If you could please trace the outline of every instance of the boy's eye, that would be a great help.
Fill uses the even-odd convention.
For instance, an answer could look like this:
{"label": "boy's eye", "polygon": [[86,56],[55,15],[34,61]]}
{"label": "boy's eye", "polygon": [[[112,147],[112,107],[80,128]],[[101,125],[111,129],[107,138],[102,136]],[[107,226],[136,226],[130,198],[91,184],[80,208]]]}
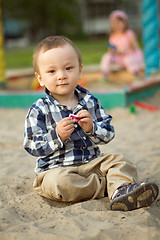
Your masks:
{"label": "boy's eye", "polygon": [[55,70],[50,70],[49,73],[55,73]]}
{"label": "boy's eye", "polygon": [[67,67],[66,70],[70,70],[74,67]]}

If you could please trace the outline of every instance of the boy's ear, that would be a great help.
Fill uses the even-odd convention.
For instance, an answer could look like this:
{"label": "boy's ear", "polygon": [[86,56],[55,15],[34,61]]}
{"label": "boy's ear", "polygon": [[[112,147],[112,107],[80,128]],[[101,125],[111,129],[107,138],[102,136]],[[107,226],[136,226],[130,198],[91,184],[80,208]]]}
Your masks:
{"label": "boy's ear", "polygon": [[42,81],[40,74],[39,75],[36,71],[35,74],[35,75],[40,85],[40,86],[44,86],[44,83]]}
{"label": "boy's ear", "polygon": [[79,78],[82,78],[82,76],[83,64],[80,66],[80,71],[79,72],[80,74]]}

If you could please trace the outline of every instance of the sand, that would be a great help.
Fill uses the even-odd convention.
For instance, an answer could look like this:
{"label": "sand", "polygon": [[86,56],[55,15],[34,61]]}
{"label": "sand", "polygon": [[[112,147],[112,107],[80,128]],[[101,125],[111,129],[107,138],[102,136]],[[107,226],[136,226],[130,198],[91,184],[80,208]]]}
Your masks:
{"label": "sand", "polygon": [[[30,156],[23,148],[22,144],[23,140],[24,121],[27,111],[26,109],[0,109],[0,122],[1,126],[0,135],[0,229],[0,239],[5,240],[10,240],[14,239],[23,240],[55,240],[68,240],[72,239],[89,240],[93,239],[98,240],[104,239],[119,240],[131,240],[135,239],[148,240],[156,240],[160,239],[160,197],[149,207],[128,212],[112,211],[109,208],[109,203],[108,198],[86,201],[81,203],[71,204],[59,203],[42,198],[36,194],[32,188],[32,183],[35,175],[33,170],[35,166],[35,158]],[[136,107],[136,114],[131,114],[129,108],[121,109],[118,108],[106,111],[114,117],[112,122],[115,127],[116,133],[116,137],[107,145],[102,147],[102,152],[115,153],[122,153],[133,162],[137,166],[139,174],[139,180],[147,179],[156,182],[160,187],[160,110],[153,112]],[[153,104],[160,108],[160,90],[155,96],[143,102]]]}

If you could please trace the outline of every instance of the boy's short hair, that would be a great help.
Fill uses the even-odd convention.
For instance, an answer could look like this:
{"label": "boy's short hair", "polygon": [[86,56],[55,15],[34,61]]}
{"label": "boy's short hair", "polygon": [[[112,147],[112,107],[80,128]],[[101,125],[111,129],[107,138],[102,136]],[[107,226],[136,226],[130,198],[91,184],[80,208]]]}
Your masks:
{"label": "boy's short hair", "polygon": [[62,47],[67,44],[71,45],[74,49],[75,50],[79,61],[79,64],[81,67],[82,63],[82,59],[81,54],[79,50],[76,46],[71,40],[64,36],[50,36],[41,41],[37,47],[34,54],[33,55],[33,67],[35,72],[39,73],[39,68],[37,63],[40,52],[46,52],[48,50],[55,48]]}

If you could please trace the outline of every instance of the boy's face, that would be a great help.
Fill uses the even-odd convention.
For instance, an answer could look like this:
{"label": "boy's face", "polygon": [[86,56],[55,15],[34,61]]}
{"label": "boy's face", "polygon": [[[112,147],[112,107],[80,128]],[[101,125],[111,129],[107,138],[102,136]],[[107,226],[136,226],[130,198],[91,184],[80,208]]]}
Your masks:
{"label": "boy's face", "polygon": [[59,97],[69,96],[69,95],[73,94],[74,90],[78,83],[78,81],[81,75],[82,67],[83,66],[79,66],[79,62],[78,57],[76,52],[72,46],[68,44],[66,44],[66,45],[48,50],[43,53],[42,51],[39,55],[38,60],[39,73],[35,73],[36,76],[39,82],[42,86],[44,85],[50,92],[54,98]]}

